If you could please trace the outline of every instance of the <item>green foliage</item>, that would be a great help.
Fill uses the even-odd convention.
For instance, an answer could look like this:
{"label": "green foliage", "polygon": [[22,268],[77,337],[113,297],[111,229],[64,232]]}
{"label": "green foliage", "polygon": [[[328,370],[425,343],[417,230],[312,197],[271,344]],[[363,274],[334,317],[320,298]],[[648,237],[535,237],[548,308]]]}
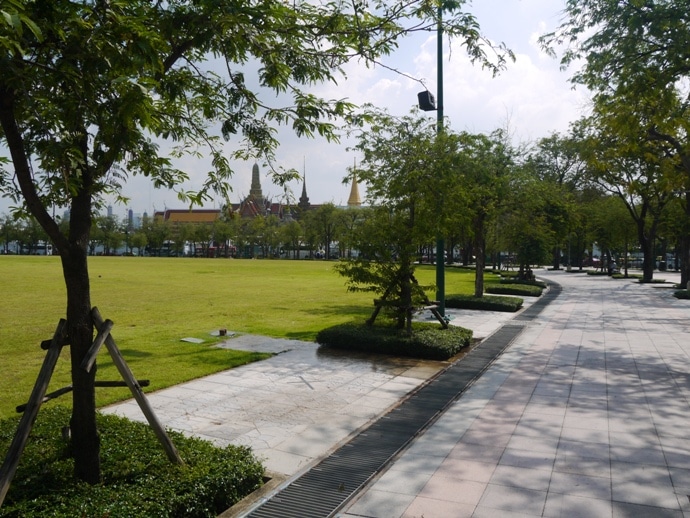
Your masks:
{"label": "green foliage", "polygon": [[[185,463],[182,467],[170,463],[154,433],[147,425],[111,415],[98,415],[97,420],[101,434],[102,450],[102,482],[94,486],[77,481],[72,477],[73,461],[69,456],[69,443],[62,438],[61,427],[68,426],[70,411],[62,407],[44,407],[40,412],[14,479],[0,513],[0,517],[47,516],[70,518],[77,516],[107,516],[111,518],[188,517],[214,517],[262,485],[263,468],[248,448],[233,446],[218,448],[206,441],[188,437],[176,432],[168,432]],[[16,428],[17,419],[0,420],[0,451],[6,451]]]}
{"label": "green foliage", "polygon": [[469,295],[460,295],[454,294],[446,296],[446,308],[492,311],[513,312],[518,311],[522,306],[524,302],[522,298],[509,296],[498,296],[486,295],[480,298]]}
{"label": "green foliage", "polygon": [[674,297],[678,299],[690,299],[690,290],[678,290],[674,292]]}
{"label": "green foliage", "polygon": [[472,331],[467,329],[455,326],[450,326],[446,329],[441,328],[439,324],[420,323],[414,322],[412,336],[392,326],[375,325],[371,326],[361,323],[350,322],[334,326],[321,330],[317,335],[317,342],[325,347],[331,347],[339,349],[363,351],[367,352],[434,360],[446,360],[456,354],[463,348],[469,346],[472,336]]}
{"label": "green foliage", "polygon": [[511,295],[522,296],[537,297],[541,296],[543,289],[541,286],[535,285],[513,283],[508,285],[504,284],[494,285],[496,284],[487,285],[485,288],[486,293],[502,295]]}
{"label": "green foliage", "polygon": [[543,289],[546,289],[548,285],[546,282],[537,280],[526,280],[520,279],[515,276],[509,276],[500,280],[500,284],[505,285],[510,285],[515,284],[522,285],[537,286]]}

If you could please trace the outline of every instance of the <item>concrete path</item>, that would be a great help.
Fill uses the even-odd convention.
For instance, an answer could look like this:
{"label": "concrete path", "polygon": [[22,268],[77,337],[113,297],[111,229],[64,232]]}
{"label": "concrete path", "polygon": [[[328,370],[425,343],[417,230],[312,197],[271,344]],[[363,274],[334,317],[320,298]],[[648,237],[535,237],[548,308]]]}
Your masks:
{"label": "concrete path", "polygon": [[[535,274],[562,284],[564,292],[538,316],[478,381],[337,515],[341,517],[396,518],[583,516],[589,517],[650,516],[690,516],[690,350],[690,302],[673,299],[670,285],[641,285],[633,281],[541,270]],[[280,352],[271,359],[163,390],[148,396],[163,424],[222,444],[246,444],[253,448],[269,470],[288,480],[300,474],[390,408],[447,364],[319,352],[313,344],[243,336],[228,340],[228,347]],[[500,313],[452,312],[455,324],[474,329],[476,336],[486,337],[514,316]],[[105,410],[144,420],[134,402],[125,402]],[[656,274],[677,282],[678,274]]]}
{"label": "concrete path", "polygon": [[[147,395],[159,419],[164,426],[209,440],[220,446],[230,444],[250,446],[276,480],[284,480],[302,472],[352,437],[355,433],[395,406],[410,392],[447,366],[448,362],[428,361],[335,351],[323,351],[314,343],[238,334],[221,345],[233,349],[277,353],[273,358],[212,375]],[[473,329],[475,338],[485,338],[514,316],[510,313],[447,310],[453,324]],[[134,399],[102,409],[106,413],[114,413],[139,421],[146,421]],[[526,300],[525,305],[529,306],[533,300]]]}
{"label": "concrete path", "polygon": [[[535,319],[489,370],[450,409],[337,516],[378,518],[537,517],[690,517],[690,301],[677,301],[668,286],[642,285],[631,281],[556,272],[541,271],[536,274],[562,284],[564,292]],[[657,276],[677,281],[677,274],[661,274]]]}

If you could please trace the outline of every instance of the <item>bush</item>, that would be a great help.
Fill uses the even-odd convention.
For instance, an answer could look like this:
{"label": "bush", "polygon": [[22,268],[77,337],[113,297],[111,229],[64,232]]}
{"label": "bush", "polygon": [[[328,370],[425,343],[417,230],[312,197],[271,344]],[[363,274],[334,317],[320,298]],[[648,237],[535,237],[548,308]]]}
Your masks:
{"label": "bush", "polygon": [[[44,408],[39,414],[12,484],[0,512],[0,517],[46,516],[61,517],[87,516],[92,517],[215,517],[261,486],[264,469],[248,448],[233,446],[218,448],[207,441],[187,437],[177,432],[168,432],[186,465],[180,466],[171,464],[152,430],[147,425],[111,415],[98,415],[97,419],[101,438],[102,483],[92,486],[72,478],[73,462],[68,454],[69,444],[62,438],[61,429],[69,422],[70,410],[63,407]],[[16,429],[17,419],[0,420],[0,451],[6,452]]]}
{"label": "bush", "polygon": [[445,304],[447,308],[510,312],[516,312],[521,308],[524,302],[522,298],[506,296],[496,296],[486,295],[480,298],[475,297],[471,295],[450,295],[446,297]]}
{"label": "bush", "polygon": [[500,284],[505,285],[511,285],[515,284],[522,285],[537,286],[543,289],[547,289],[547,283],[543,281],[535,280],[523,280],[516,278],[504,278],[500,280]]}
{"label": "bush", "polygon": [[509,285],[499,284],[501,285],[490,284],[485,287],[485,292],[490,294],[507,295],[538,297],[542,295],[543,288],[537,285],[533,285],[516,283],[509,283]]}
{"label": "bush", "polygon": [[470,344],[472,337],[472,330],[450,325],[448,329],[444,329],[438,324],[413,322],[413,331],[411,336],[404,331],[391,326],[378,325],[370,326],[363,323],[352,322],[326,328],[318,333],[316,339],[321,346],[349,350],[353,350],[434,360],[446,360],[457,354],[460,350]]}
{"label": "bush", "polygon": [[679,290],[674,292],[674,297],[678,298],[679,299],[690,299],[690,291],[688,290]]}

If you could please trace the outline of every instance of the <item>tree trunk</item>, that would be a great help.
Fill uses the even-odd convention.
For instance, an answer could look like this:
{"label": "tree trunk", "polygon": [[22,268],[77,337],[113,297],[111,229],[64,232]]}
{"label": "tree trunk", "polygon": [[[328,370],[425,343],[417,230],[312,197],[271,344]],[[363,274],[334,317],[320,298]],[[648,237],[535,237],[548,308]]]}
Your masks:
{"label": "tree trunk", "polygon": [[93,322],[91,313],[90,286],[87,257],[87,252],[91,226],[92,199],[87,189],[83,189],[72,201],[67,245],[59,247],[67,292],[67,316],[68,334],[70,342],[73,407],[71,419],[72,451],[75,462],[75,476],[88,483],[95,484],[100,482],[100,442],[96,427],[95,378],[97,368],[95,362],[91,371],[87,373],[80,366],[93,341]]}
{"label": "tree trunk", "polygon": [[680,241],[680,256],[681,274],[680,287],[690,290],[690,188],[686,189],[685,204],[685,214],[684,231],[682,234]]}
{"label": "tree trunk", "polygon": [[485,214],[480,213],[475,219],[473,227],[475,232],[474,249],[476,255],[475,284],[474,296],[478,298],[483,297],[484,287],[484,271],[486,258],[485,255],[486,244],[485,227]]}
{"label": "tree trunk", "polygon": [[638,230],[638,239],[643,255],[643,275],[642,282],[651,282],[653,279],[654,266],[653,247],[653,235],[646,235],[644,229],[644,219],[637,222]]}
{"label": "tree trunk", "polygon": [[81,368],[81,364],[93,341],[93,324],[91,315],[90,292],[86,248],[74,247],[67,259],[63,256],[62,264],[67,290],[67,316],[68,334],[70,342],[73,406],[70,426],[72,439],[72,452],[75,462],[74,471],[76,477],[88,483],[95,484],[100,482],[100,442],[96,426],[95,379],[96,365],[88,373]]}
{"label": "tree trunk", "polygon": [[476,259],[476,267],[474,296],[478,298],[483,297],[484,287],[485,252],[485,241],[483,232],[479,232],[477,235],[475,247]]}
{"label": "tree trunk", "polygon": [[553,250],[552,249],[553,265],[553,269],[555,270],[559,270],[560,268],[560,263],[561,251],[560,246],[555,246]]}

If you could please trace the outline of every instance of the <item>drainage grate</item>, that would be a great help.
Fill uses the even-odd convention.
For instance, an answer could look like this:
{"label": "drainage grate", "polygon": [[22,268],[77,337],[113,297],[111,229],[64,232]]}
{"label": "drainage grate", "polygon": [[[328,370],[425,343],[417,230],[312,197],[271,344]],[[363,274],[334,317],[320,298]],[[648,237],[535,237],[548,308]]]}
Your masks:
{"label": "drainage grate", "polygon": [[541,313],[541,311],[561,293],[562,289],[561,285],[553,282],[549,282],[549,290],[544,294],[534,303],[520,314],[515,317],[516,321],[532,320]]}
{"label": "drainage grate", "polygon": [[[525,326],[512,324],[502,327],[459,361],[449,367],[415,392],[398,406],[386,414],[310,470],[295,480],[246,516],[253,518],[316,518],[332,516],[399,452],[404,447],[469,387],[512,342]],[[532,319],[552,300],[560,293],[560,285],[555,285],[538,301],[525,311],[523,315],[537,304],[546,300],[532,316],[521,320]]]}

